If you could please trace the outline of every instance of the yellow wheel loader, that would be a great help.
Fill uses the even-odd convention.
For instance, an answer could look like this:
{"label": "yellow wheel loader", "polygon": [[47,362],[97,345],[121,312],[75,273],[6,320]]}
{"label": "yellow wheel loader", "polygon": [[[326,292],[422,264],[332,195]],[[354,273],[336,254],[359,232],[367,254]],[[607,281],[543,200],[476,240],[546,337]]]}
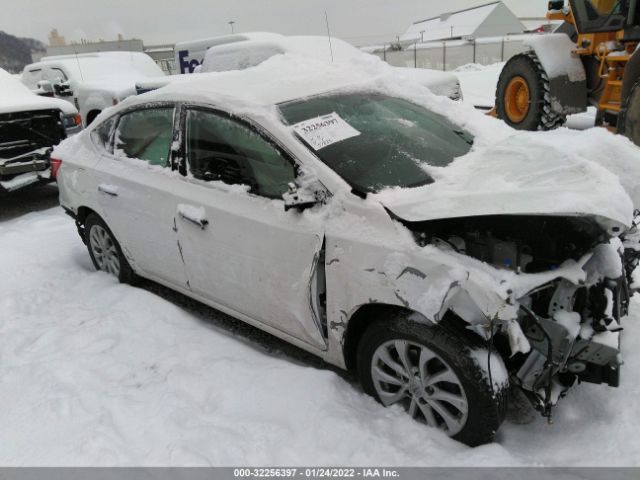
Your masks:
{"label": "yellow wheel loader", "polygon": [[583,112],[591,105],[597,108],[596,124],[626,136],[640,146],[640,0],[569,0],[568,5],[562,0],[550,1],[547,19],[564,21],[558,33],[532,36],[524,42],[530,49],[526,52],[512,57],[506,64],[501,74],[496,91],[496,115],[515,128],[525,130],[550,130],[565,123],[567,115]]}

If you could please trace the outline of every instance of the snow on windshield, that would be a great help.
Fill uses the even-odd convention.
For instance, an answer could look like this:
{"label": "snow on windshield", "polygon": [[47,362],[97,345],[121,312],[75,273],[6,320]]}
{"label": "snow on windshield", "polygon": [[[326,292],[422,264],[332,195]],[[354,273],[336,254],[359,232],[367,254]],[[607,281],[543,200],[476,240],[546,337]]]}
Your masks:
{"label": "snow on windshield", "polygon": [[[295,123],[294,129],[316,152],[320,159],[340,175],[353,187],[362,192],[376,191],[386,187],[412,187],[433,183],[433,178],[422,168],[424,164],[438,166],[448,165],[455,158],[465,154],[471,149],[472,137],[444,118],[419,106],[397,98],[376,94],[355,93],[320,97],[280,105],[280,110],[289,123]],[[337,132],[322,132],[331,128]],[[332,120],[335,124],[324,126]]]}

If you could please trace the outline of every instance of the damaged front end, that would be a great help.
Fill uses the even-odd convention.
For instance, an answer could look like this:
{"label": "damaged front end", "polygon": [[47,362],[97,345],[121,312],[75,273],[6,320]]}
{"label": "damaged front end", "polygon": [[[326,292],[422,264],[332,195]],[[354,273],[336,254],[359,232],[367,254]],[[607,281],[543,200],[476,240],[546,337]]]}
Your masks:
{"label": "damaged front end", "polygon": [[498,351],[504,360],[512,383],[520,387],[538,410],[550,419],[552,408],[568,389],[580,381],[618,386],[621,366],[620,343],[621,321],[629,311],[631,275],[638,262],[638,235],[635,228],[625,235],[619,235],[621,227],[593,217],[539,216],[502,216],[498,215],[402,223],[411,230],[420,246],[441,251],[458,260],[458,264],[468,264],[465,275],[452,283],[435,318],[438,322],[452,315],[466,322],[467,327],[485,339],[490,349]]}
{"label": "damaged front end", "polygon": [[68,119],[55,109],[47,110],[5,113],[0,115],[0,193],[8,193],[36,183],[45,183],[51,180],[49,169],[49,156],[54,146],[66,137],[68,132],[66,129],[68,121],[73,121],[75,117]]}

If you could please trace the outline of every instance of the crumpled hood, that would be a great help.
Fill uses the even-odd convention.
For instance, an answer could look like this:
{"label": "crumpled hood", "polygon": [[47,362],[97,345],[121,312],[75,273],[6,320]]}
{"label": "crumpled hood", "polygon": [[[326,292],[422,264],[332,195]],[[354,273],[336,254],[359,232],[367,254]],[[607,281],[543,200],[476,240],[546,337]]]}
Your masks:
{"label": "crumpled hood", "polygon": [[447,167],[429,167],[428,171],[436,182],[422,187],[407,189],[396,188],[385,190],[372,196],[399,218],[410,222],[450,218],[490,215],[532,215],[591,216],[607,228],[613,226],[628,227],[633,217],[633,203],[614,174],[596,163],[583,160],[557,149],[534,144],[528,137],[514,135],[491,147],[479,148],[456,160]]}

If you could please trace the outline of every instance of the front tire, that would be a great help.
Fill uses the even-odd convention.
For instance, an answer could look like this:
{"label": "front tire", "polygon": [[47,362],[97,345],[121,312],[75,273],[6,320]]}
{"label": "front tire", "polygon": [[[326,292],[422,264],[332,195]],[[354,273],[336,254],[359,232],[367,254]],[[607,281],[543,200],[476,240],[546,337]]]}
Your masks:
{"label": "front tire", "polygon": [[123,253],[120,246],[115,237],[104,221],[97,214],[90,214],[86,219],[84,228],[85,240],[91,258],[96,270],[104,271],[117,277],[121,283],[126,283],[133,284],[135,279],[135,274],[130,266]]}
{"label": "front tire", "polygon": [[488,358],[488,351],[482,347],[471,347],[460,336],[437,325],[426,325],[412,322],[401,316],[375,322],[365,332],[358,346],[357,359],[357,368],[364,390],[385,406],[400,405],[416,420],[441,430],[453,438],[470,446],[476,446],[492,441],[505,415],[508,382],[496,382],[497,379],[506,379],[505,365],[494,355],[491,363],[494,385],[492,390],[485,370],[477,363]]}
{"label": "front tire", "polygon": [[496,108],[497,116],[512,127],[521,130],[535,131],[540,130],[551,130],[561,126],[566,122],[566,116],[558,113],[552,108],[549,81],[548,77],[538,58],[535,53],[531,52],[517,55],[511,58],[502,70],[496,90]]}

